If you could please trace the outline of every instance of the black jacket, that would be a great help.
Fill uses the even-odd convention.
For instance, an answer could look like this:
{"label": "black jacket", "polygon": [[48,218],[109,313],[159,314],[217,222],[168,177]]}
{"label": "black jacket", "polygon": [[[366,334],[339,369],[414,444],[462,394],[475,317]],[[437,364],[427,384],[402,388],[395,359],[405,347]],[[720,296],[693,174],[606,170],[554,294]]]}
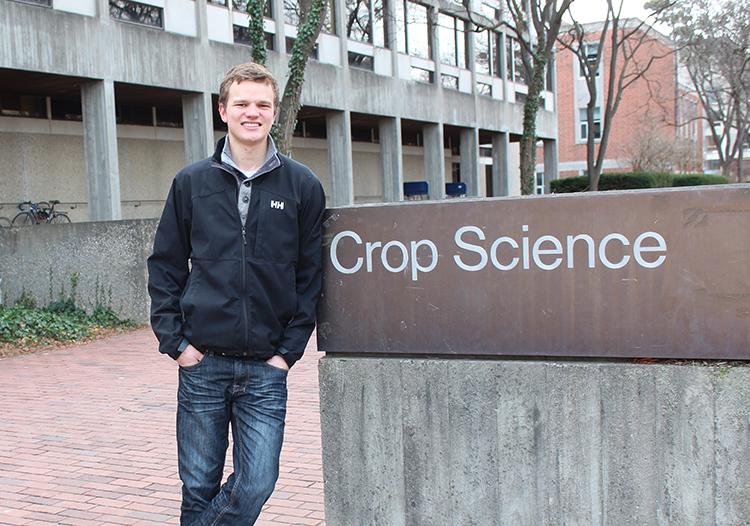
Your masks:
{"label": "black jacket", "polygon": [[280,154],[281,166],[253,180],[249,210],[245,225],[241,224],[237,205],[238,183],[233,168],[221,163],[222,138],[213,157],[184,168],[174,179],[156,232],[153,252],[148,260],[151,325],[159,341],[159,351],[177,358],[183,338],[199,349],[265,360],[279,353],[290,366],[301,357],[314,326],[316,305],[321,289],[321,224],[326,202],[321,184],[308,168]]}

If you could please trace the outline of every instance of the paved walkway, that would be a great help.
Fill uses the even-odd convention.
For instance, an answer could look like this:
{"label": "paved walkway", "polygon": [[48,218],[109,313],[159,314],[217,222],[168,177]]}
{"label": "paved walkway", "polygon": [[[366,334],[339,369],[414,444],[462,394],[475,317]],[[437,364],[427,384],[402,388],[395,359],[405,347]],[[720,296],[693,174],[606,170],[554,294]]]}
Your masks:
{"label": "paved walkway", "polygon": [[[79,346],[0,360],[0,525],[47,525],[52,524],[85,526],[178,524],[180,491],[174,434],[177,371],[174,362],[155,351],[156,341],[148,328]],[[281,457],[281,474],[275,490],[256,525],[324,525],[318,394],[317,361],[313,338],[304,358],[289,375],[289,397],[285,442]]]}

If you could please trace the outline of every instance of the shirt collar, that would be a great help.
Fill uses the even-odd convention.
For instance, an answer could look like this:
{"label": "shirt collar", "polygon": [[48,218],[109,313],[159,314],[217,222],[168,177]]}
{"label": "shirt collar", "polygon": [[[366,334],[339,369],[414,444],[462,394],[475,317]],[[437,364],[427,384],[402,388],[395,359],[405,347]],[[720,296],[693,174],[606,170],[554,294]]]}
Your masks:
{"label": "shirt collar", "polygon": [[234,162],[231,156],[231,152],[229,142],[229,137],[227,134],[221,156],[221,161],[225,164],[229,165],[240,173],[247,179],[253,179],[276,168],[281,164],[275,143],[270,135],[267,138],[267,152],[266,157],[262,165],[253,173],[244,171]]}

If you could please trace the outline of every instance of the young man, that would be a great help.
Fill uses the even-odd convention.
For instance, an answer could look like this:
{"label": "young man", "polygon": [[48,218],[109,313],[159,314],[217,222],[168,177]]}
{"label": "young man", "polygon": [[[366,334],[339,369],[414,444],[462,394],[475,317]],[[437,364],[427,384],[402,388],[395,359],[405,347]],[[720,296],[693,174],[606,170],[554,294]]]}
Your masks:
{"label": "young man", "polygon": [[[321,223],[325,205],[324,191],[313,173],[306,167],[278,153],[269,134],[278,109],[278,85],[269,71],[260,65],[247,63],[232,68],[221,83],[218,109],[229,133],[218,142],[214,156],[185,168],[174,178],[156,234],[153,253],[148,261],[152,327],[159,341],[159,351],[175,359],[179,367],[177,438],[180,477],[183,483],[181,526],[253,525],[277,481],[287,399],[286,383],[287,371],[302,355],[314,326],[315,309],[321,286]],[[228,441],[228,427],[232,428],[234,473],[220,487]]]}

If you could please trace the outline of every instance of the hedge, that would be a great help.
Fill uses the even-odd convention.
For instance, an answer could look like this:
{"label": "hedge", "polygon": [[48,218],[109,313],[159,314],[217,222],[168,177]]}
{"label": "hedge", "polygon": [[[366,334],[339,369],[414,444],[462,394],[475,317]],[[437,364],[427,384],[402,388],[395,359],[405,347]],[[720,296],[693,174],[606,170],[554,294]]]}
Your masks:
{"label": "hedge", "polygon": [[[728,181],[726,177],[718,175],[702,174],[680,174],[644,172],[640,173],[605,173],[600,176],[599,185],[599,191],[670,187],[677,187],[720,184],[726,184]],[[551,192],[556,193],[565,193],[582,192],[588,190],[589,186],[588,178],[583,176],[559,179],[551,181]]]}

